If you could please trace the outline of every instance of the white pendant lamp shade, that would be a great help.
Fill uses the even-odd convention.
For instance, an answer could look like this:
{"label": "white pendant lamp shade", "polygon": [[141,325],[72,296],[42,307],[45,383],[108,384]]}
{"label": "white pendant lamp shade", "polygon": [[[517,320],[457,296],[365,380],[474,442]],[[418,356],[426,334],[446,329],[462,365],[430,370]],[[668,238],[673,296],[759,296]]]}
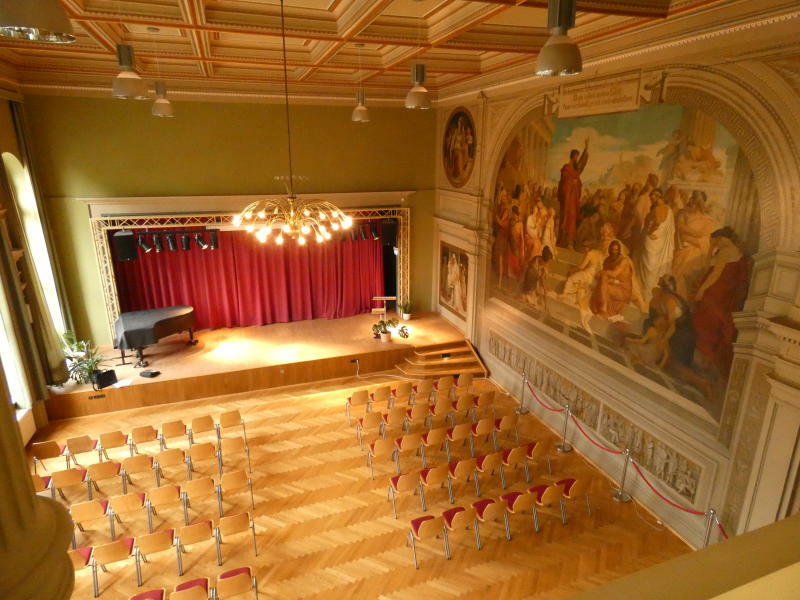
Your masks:
{"label": "white pendant lamp shade", "polygon": [[155,88],[156,100],[155,100],[151,110],[152,115],[158,117],[174,117],[174,112],[171,103],[166,96],[166,83],[163,81],[155,81]]}
{"label": "white pendant lamp shade", "polygon": [[412,82],[414,85],[408,93],[405,100],[405,107],[409,109],[431,109],[431,104],[430,95],[428,91],[424,86],[425,78],[425,64],[415,64],[412,69]]}
{"label": "white pendant lamp shade", "polygon": [[365,92],[362,90],[358,90],[356,96],[357,100],[357,104],[352,113],[352,121],[357,122],[366,123],[370,121],[369,112],[365,104]]}
{"label": "white pendant lamp shade", "polygon": [[579,47],[567,34],[568,30],[575,26],[576,0],[548,0],[548,25],[551,35],[540,51],[536,65],[536,74],[540,76],[564,76],[576,74],[582,72],[582,59]]}
{"label": "white pendant lamp shade", "polygon": [[76,40],[71,23],[65,11],[58,0],[3,0],[0,4],[0,35],[11,38],[46,43],[71,43]]}
{"label": "white pendant lamp shade", "polygon": [[536,64],[536,74],[540,76],[563,76],[577,74],[582,71],[582,59],[580,49],[574,41],[558,27],[551,30],[551,35],[540,51]]}
{"label": "white pendant lamp shade", "polygon": [[125,99],[148,99],[148,91],[146,82],[140,78],[134,69],[134,59],[133,48],[128,45],[117,45],[118,63],[121,70],[114,80],[112,86],[112,93],[114,97]]}

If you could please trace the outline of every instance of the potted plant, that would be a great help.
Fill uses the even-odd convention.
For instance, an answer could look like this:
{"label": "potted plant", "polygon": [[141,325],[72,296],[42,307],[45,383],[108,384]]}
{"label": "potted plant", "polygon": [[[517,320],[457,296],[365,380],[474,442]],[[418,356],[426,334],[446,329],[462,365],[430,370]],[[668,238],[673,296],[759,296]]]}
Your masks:
{"label": "potted plant", "polygon": [[408,338],[410,334],[408,329],[406,326],[402,326],[397,329],[398,336],[399,335],[402,339],[406,339]]}
{"label": "potted plant", "polygon": [[391,333],[390,328],[398,327],[396,326],[400,323],[395,319],[388,320],[380,320],[372,326],[372,331],[375,338],[380,338],[382,342],[387,342],[391,341]]}
{"label": "potted plant", "polygon": [[399,306],[403,321],[407,321],[411,319],[412,304],[408,301],[406,301]]}
{"label": "potted plant", "polygon": [[74,333],[70,331],[66,331],[62,336],[64,351],[67,361],[68,372],[69,378],[77,383],[82,384],[94,383],[97,375],[100,371],[100,367],[103,366],[104,359],[90,343],[88,340],[77,340]]}

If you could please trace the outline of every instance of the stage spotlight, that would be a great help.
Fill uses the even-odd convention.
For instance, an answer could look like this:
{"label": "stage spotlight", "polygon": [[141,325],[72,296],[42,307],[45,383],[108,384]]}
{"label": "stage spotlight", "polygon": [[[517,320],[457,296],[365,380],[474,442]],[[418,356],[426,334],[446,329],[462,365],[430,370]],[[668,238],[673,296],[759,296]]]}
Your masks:
{"label": "stage spotlight", "polygon": [[153,250],[153,247],[148,244],[147,243],[144,238],[144,236],[140,236],[138,239],[138,243],[140,247],[144,250],[145,253],[148,253]]}
{"label": "stage spotlight", "polygon": [[210,247],[213,251],[219,247],[218,238],[218,233],[217,231],[213,231],[211,232],[210,233]]}
{"label": "stage spotlight", "polygon": [[166,238],[168,247],[170,251],[174,251],[177,250],[177,246],[174,234],[169,233],[171,234],[166,234]]}
{"label": "stage spotlight", "polygon": [[190,239],[189,234],[183,233],[185,234],[181,235],[180,242],[182,250],[187,251],[190,249]]}
{"label": "stage spotlight", "polygon": [[203,250],[207,249],[209,247],[208,245],[203,238],[200,233],[196,233],[194,237],[195,241],[199,247]]}
{"label": "stage spotlight", "polygon": [[158,254],[159,253],[163,250],[163,246],[161,238],[159,235],[154,235],[153,238],[155,250]]}

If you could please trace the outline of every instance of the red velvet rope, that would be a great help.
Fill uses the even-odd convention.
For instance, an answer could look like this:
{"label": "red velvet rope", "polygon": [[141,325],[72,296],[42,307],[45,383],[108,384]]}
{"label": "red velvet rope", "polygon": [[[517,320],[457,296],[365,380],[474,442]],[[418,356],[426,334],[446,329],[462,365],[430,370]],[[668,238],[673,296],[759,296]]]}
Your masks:
{"label": "red velvet rope", "polygon": [[725,540],[729,539],[729,537],[719,520],[715,518],[716,524],[720,532]]}
{"label": "red velvet rope", "polygon": [[689,509],[677,504],[664,496],[651,484],[642,472],[638,465],[635,461],[631,460],[631,463],[636,471],[649,488],[660,498],[672,506],[685,512],[701,516],[705,516],[705,513],[691,509]]}
{"label": "red velvet rope", "polygon": [[600,444],[591,438],[580,425],[578,420],[576,419],[574,415],[570,415],[573,422],[578,429],[584,436],[588,440],[594,445],[599,448],[607,452],[618,455],[623,454],[620,450],[608,448]]}
{"label": "red velvet rope", "polygon": [[562,412],[565,410],[562,408],[554,408],[547,405],[539,398],[535,391],[531,386],[529,382],[526,379],[526,384],[534,398],[542,407],[550,411],[555,412]]}

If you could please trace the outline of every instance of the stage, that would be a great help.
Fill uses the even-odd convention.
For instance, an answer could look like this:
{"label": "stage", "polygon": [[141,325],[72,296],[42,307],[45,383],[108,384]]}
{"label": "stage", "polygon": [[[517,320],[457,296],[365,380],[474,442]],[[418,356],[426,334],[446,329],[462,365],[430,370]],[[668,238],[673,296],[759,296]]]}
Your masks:
{"label": "stage", "polygon": [[149,363],[148,369],[161,371],[161,375],[152,379],[140,377],[141,369],[133,368],[134,356],[128,356],[129,365],[119,366],[120,353],[109,346],[98,348],[106,360],[104,367],[115,369],[119,384],[95,392],[90,385],[79,385],[70,381],[61,388],[53,387],[46,403],[49,418],[54,420],[256,390],[354,375],[355,365],[349,361],[358,357],[361,372],[376,372],[388,370],[415,352],[464,341],[463,334],[435,313],[422,313],[405,323],[411,334],[407,340],[393,335],[392,342],[385,343],[372,337],[371,326],[377,320],[375,315],[365,314],[335,320],[310,320],[256,327],[196,331],[197,346],[186,346],[187,334],[169,336],[156,345],[145,349],[145,358]]}

